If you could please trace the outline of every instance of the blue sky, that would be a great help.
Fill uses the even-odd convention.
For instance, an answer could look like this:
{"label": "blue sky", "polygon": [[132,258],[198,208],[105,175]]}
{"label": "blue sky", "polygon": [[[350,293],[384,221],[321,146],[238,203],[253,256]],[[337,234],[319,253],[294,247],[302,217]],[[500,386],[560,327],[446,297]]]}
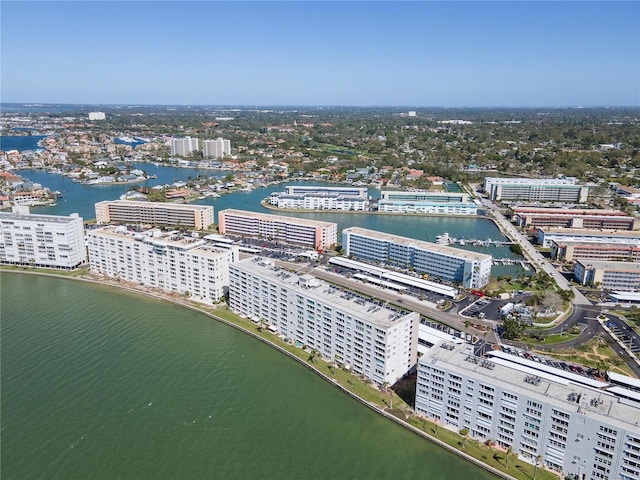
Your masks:
{"label": "blue sky", "polygon": [[404,106],[575,106],[640,105],[640,2],[428,2],[267,2],[150,2],[28,2],[1,1],[1,17],[1,102],[253,105],[381,105]]}

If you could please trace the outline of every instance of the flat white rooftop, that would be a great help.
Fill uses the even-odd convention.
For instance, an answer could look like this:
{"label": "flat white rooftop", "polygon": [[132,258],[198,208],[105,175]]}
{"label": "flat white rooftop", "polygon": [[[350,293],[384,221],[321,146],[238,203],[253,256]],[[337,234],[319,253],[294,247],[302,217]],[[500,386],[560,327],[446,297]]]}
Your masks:
{"label": "flat white rooftop", "polygon": [[637,429],[640,424],[640,408],[634,403],[618,397],[604,388],[611,386],[603,381],[598,383],[604,386],[600,388],[583,384],[579,384],[548,371],[537,370],[529,366],[512,362],[505,358],[485,359],[473,355],[473,346],[466,345],[454,345],[452,349],[432,347],[418,362],[431,367],[447,369],[473,379],[501,387],[515,393],[523,394],[567,411],[573,411],[585,416],[594,418],[606,424],[612,424],[628,430]]}
{"label": "flat white rooftop", "polygon": [[308,297],[313,297],[316,301],[355,313],[375,325],[385,328],[393,326],[397,320],[402,319],[411,314],[407,312],[387,306],[383,302],[373,300],[361,294],[334,286],[309,274],[301,275],[276,267],[270,260],[259,257],[254,257],[234,263],[231,268],[245,269],[249,272],[269,279],[275,283],[283,285]]}
{"label": "flat white rooftop", "polygon": [[302,225],[313,227],[330,227],[337,226],[336,223],[303,218],[290,216],[270,214],[234,209],[226,209],[218,212],[219,214],[232,215],[251,218],[255,218],[266,221],[280,222],[282,223]]}
{"label": "flat white rooftop", "polygon": [[0,212],[0,220],[6,220],[36,222],[58,223],[62,224],[77,221],[79,217],[77,213],[72,214],[68,216],[47,215],[37,214],[25,214],[9,212]]}
{"label": "flat white rooftop", "polygon": [[419,249],[436,252],[445,255],[460,258],[471,261],[491,261],[492,257],[489,255],[437,244],[433,243],[385,233],[377,231],[366,229],[359,227],[351,227],[343,230],[343,234],[349,233],[397,244]]}

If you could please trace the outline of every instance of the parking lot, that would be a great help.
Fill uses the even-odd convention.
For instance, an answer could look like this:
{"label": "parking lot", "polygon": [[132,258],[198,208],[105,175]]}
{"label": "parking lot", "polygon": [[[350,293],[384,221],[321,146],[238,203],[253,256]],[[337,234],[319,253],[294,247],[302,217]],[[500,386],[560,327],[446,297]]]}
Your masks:
{"label": "parking lot", "polygon": [[599,379],[603,376],[605,372],[601,372],[597,369],[582,366],[563,361],[548,358],[538,354],[533,354],[515,347],[503,344],[501,347],[503,351],[512,355],[527,359],[544,365],[568,372],[584,376],[588,378]]}

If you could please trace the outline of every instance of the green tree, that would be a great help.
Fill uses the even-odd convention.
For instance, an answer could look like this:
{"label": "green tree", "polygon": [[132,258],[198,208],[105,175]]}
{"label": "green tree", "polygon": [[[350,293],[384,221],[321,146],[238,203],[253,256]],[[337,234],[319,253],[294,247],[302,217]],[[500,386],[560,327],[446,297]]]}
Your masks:
{"label": "green tree", "polygon": [[512,340],[520,337],[523,333],[525,329],[525,324],[519,320],[510,316],[508,316],[504,319],[503,324],[504,329],[503,336],[505,339]]}

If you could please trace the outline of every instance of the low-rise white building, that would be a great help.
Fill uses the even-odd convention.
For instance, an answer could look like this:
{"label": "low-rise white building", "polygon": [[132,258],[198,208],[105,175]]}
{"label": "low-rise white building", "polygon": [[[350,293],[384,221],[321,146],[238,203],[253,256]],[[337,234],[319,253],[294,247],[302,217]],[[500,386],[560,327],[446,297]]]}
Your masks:
{"label": "low-rise white building", "polygon": [[87,236],[90,270],[94,273],[189,296],[193,300],[209,304],[215,303],[226,294],[229,283],[229,265],[238,259],[238,248],[220,249],[211,246],[203,239],[178,235],[177,232],[164,233],[157,230],[144,232],[132,232],[123,227],[108,226],[87,231]]}
{"label": "low-rise white building", "polygon": [[371,300],[352,292],[341,289],[310,275],[299,275],[276,267],[268,260],[257,257],[231,264],[229,302],[232,311],[257,321],[264,321],[269,328],[300,346],[305,345],[318,351],[325,359],[337,362],[379,384],[393,384],[407,373],[416,364],[419,314],[415,312],[404,312]]}
{"label": "low-rise white building", "polygon": [[19,209],[13,213],[0,212],[0,263],[58,269],[74,269],[86,263],[87,259],[87,252],[84,239],[84,228],[83,219],[76,213],[66,216],[45,215],[25,213],[18,213]]}
{"label": "low-rise white building", "polygon": [[367,189],[360,187],[339,187],[305,186],[294,185],[285,187],[285,192],[274,192],[266,199],[269,203],[279,208],[288,209],[329,210],[364,211],[369,210],[369,202],[367,196]]}
{"label": "low-rise white building", "polygon": [[587,201],[588,193],[588,186],[578,184],[575,178],[564,178],[560,179],[552,178],[530,178],[486,177],[484,180],[484,190],[489,196],[491,200],[499,201],[506,200],[543,201],[548,201],[574,203],[583,203]]}
{"label": "low-rise white building", "polygon": [[476,203],[470,202],[466,193],[444,192],[412,191],[381,191],[381,198],[378,202],[378,210],[382,212],[415,213],[449,215],[476,215],[478,207]]}
{"label": "low-rise white building", "polygon": [[505,449],[509,448],[521,458],[581,480],[617,479],[628,480],[640,478],[640,397],[637,379],[626,378],[618,385],[550,367],[541,363],[500,352],[493,352],[491,357],[483,358],[473,355],[473,346],[442,342],[426,351],[418,363],[418,370],[415,409],[419,413],[436,420],[446,428],[456,431],[468,430],[470,436],[482,441],[490,439]]}
{"label": "low-rise white building", "polygon": [[488,255],[451,247],[380,232],[357,227],[353,227],[342,230],[342,244],[344,255],[413,270],[421,274],[451,282],[458,282],[466,288],[481,288],[488,284],[491,275],[492,257]]}

